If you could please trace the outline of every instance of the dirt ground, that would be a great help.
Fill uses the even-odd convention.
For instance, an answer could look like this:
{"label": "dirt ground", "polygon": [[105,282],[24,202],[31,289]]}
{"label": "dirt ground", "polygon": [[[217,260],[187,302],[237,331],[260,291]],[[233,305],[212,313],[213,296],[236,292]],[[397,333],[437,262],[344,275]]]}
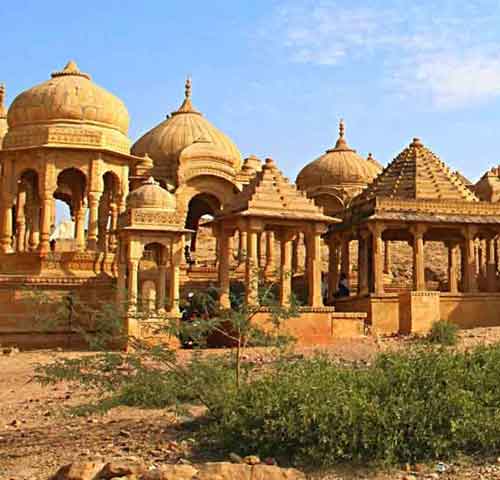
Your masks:
{"label": "dirt ground", "polygon": [[[57,358],[85,355],[85,353],[50,351],[32,351],[0,356],[0,480],[46,480],[59,466],[78,460],[142,460],[150,464],[172,463],[190,457],[190,442],[179,438],[187,436],[182,426],[183,419],[161,410],[146,410],[122,407],[114,408],[106,414],[83,417],[69,415],[68,407],[89,403],[88,393],[63,384],[48,387],[44,387],[33,381],[34,364],[50,362]],[[338,469],[320,477],[328,480],[349,479],[374,479],[379,480],[400,479],[412,474],[417,478],[468,479],[500,479],[500,464],[493,459],[490,464],[477,465],[446,466],[446,473],[435,473],[435,465],[417,466],[415,472],[394,471],[389,473]],[[343,360],[361,360],[368,361],[381,351],[402,348],[414,340],[406,338],[367,338],[355,340],[341,340],[324,350],[330,355]],[[500,341],[500,327],[462,331],[459,349]],[[266,349],[252,349],[245,352],[246,360],[252,360],[266,355]],[[313,352],[312,348],[296,348],[297,352],[307,355]],[[182,351],[179,356],[188,359],[190,352]],[[194,408],[190,414],[196,416],[200,411]]]}

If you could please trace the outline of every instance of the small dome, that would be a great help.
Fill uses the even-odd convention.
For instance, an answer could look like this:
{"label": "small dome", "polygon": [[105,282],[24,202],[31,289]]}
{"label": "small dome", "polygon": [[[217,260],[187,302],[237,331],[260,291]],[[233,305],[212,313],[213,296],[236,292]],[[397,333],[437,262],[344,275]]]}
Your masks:
{"label": "small dome", "polygon": [[179,109],[171,114],[167,119],[142,136],[132,147],[132,154],[138,156],[148,153],[155,162],[155,166],[164,168],[168,174],[176,174],[179,156],[183,149],[197,142],[203,141],[213,147],[213,152],[218,158],[223,160],[237,172],[241,166],[241,154],[233,141],[204,118],[202,114],[193,107],[191,100],[191,81],[188,77],[185,89],[185,98]]}
{"label": "small dome", "polygon": [[334,186],[358,184],[365,185],[371,182],[380,172],[381,168],[371,161],[366,160],[349,147],[344,138],[344,124],[342,119],[339,126],[339,137],[334,148],[326,151],[326,153],[304,167],[299,173],[296,180],[297,186],[303,190],[310,190],[324,186]]}
{"label": "small dome", "polygon": [[153,177],[151,177],[139,187],[132,191],[127,197],[127,208],[150,208],[168,210],[176,210],[176,199],[174,195],[161,187],[158,182],[155,181]]}
{"label": "small dome", "polygon": [[[70,61],[63,70],[52,74],[50,80],[26,90],[16,97],[9,108],[7,118],[10,131],[14,132],[18,131],[21,137],[23,133],[23,127],[48,127],[63,124],[67,127],[72,125],[85,126],[92,131],[110,131],[108,143],[113,143],[118,136],[120,142],[124,137],[128,143],[129,114],[123,102],[115,96],[92,81],[89,75],[80,71],[75,62]],[[15,135],[10,139],[15,142]],[[9,147],[18,146],[9,144]]]}

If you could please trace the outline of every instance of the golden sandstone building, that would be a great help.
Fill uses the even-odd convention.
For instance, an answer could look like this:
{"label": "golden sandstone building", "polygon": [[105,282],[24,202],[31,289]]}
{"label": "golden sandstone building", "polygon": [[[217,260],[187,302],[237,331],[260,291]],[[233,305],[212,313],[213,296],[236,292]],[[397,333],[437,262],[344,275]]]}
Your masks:
{"label": "golden sandstone building", "polygon": [[[5,88],[0,85],[0,343],[31,347],[61,344],[72,333],[69,326],[46,328],[37,321],[27,298],[30,291],[42,292],[53,299],[71,292],[90,303],[103,299],[128,305],[123,320],[130,334],[142,334],[145,323],[179,316],[180,299],[189,290],[217,286],[222,307],[230,307],[229,290],[234,281],[244,284],[246,303],[257,304],[259,282],[271,279],[279,284],[279,301],[286,306],[292,293],[302,299],[301,316],[290,320],[286,328],[304,344],[324,344],[336,337],[361,335],[369,331],[382,334],[426,332],[434,320],[445,319],[464,327],[500,325],[499,249],[500,219],[500,169],[488,171],[475,186],[453,171],[416,138],[385,169],[370,155],[365,159],[347,144],[342,121],[337,144],[302,169],[293,185],[271,159],[262,162],[252,155],[244,160],[234,142],[210,123],[191,103],[191,80],[186,81],[185,98],[179,108],[133,144],[128,136],[129,115],[122,101],[92,81],[73,61],[48,80],[18,95],[7,110],[4,100]],[[69,239],[56,236],[56,209],[66,207],[72,219]],[[351,296],[337,299],[335,294],[341,273],[350,284]],[[265,307],[255,321],[266,321]]]}

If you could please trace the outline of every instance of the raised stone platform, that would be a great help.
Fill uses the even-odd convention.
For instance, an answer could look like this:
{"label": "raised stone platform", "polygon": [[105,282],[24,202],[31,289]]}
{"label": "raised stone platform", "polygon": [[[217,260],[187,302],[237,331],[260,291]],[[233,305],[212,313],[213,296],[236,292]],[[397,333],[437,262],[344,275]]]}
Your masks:
{"label": "raised stone platform", "polygon": [[[286,334],[290,335],[296,339],[298,345],[310,346],[319,345],[327,345],[339,338],[350,338],[359,337],[365,335],[365,325],[367,317],[366,313],[356,312],[336,312],[334,307],[301,307],[299,316],[285,320],[280,327],[280,332]],[[272,331],[276,329],[271,321],[271,315],[269,309],[263,308],[254,316],[254,321],[265,330]]]}

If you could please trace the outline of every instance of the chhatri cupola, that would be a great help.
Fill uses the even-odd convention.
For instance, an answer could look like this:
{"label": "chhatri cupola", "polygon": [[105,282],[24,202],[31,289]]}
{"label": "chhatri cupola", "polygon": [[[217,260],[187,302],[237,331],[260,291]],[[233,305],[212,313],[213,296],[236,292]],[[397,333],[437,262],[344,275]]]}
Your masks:
{"label": "chhatri cupola", "polygon": [[191,98],[192,79],[188,78],[185,87],[185,98],[178,110],[173,112],[162,122],[142,136],[132,147],[132,154],[141,157],[147,154],[153,159],[154,165],[153,173],[155,177],[173,185],[177,186],[188,181],[195,176],[202,175],[211,175],[233,181],[242,164],[241,155],[235,143],[226,135],[209,122],[193,105]]}
{"label": "chhatri cupola", "polygon": [[70,146],[105,149],[129,154],[130,142],[128,137],[129,115],[124,103],[118,98],[92,81],[90,75],[80,71],[75,61],[69,61],[63,70],[52,73],[50,79],[23,92],[16,97],[8,110],[7,119],[9,129],[4,139],[4,149],[11,149],[44,146]]}
{"label": "chhatri cupola", "polygon": [[345,137],[345,126],[342,119],[339,125],[339,136],[334,147],[328,150],[322,155],[304,167],[297,176],[296,183],[299,189],[306,191],[309,197],[313,198],[317,204],[325,209],[325,213],[329,215],[337,213],[347,206],[350,200],[372,181],[381,171],[381,165],[370,155],[366,160],[347,144]]}

